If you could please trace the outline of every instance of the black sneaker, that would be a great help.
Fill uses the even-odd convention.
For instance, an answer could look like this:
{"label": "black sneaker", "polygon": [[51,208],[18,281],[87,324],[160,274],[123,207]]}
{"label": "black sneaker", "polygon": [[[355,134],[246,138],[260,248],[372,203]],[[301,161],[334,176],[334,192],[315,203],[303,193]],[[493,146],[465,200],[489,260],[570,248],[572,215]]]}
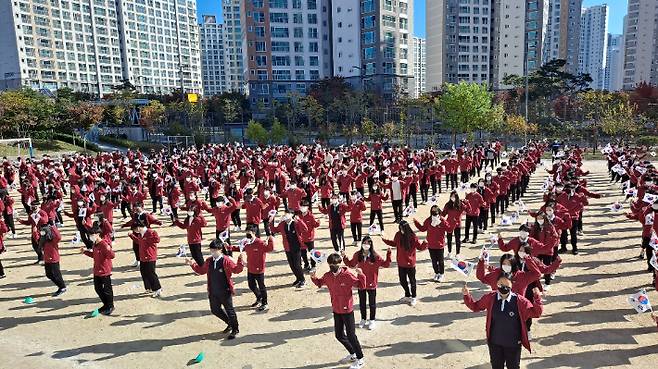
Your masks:
{"label": "black sneaker", "polygon": [[228,326],[221,332],[225,334],[226,333],[227,333],[231,332],[232,328],[229,326]]}
{"label": "black sneaker", "polygon": [[3,274],[1,276],[0,274],[0,279],[3,279],[7,277],[5,276],[7,275]]}
{"label": "black sneaker", "polygon": [[100,311],[99,312],[104,315],[109,316],[113,313],[115,309],[114,307],[111,307]]}
{"label": "black sneaker", "polygon": [[296,288],[303,288],[305,285],[305,281],[300,281],[296,286]]}
{"label": "black sneaker", "polygon": [[236,338],[236,337],[239,332],[239,330],[238,329],[234,329],[234,331],[233,329],[227,338],[228,340],[232,340]]}
{"label": "black sneaker", "polygon": [[297,285],[301,282],[296,280],[297,281],[293,282],[291,286],[293,287],[297,287]]}
{"label": "black sneaker", "polygon": [[53,295],[52,293],[52,297],[57,297],[63,294],[67,291],[67,288],[61,288],[63,289],[58,289]]}
{"label": "black sneaker", "polygon": [[251,305],[252,309],[254,307],[256,307],[260,304],[260,300],[258,299],[257,301],[252,304]]}
{"label": "black sneaker", "polygon": [[567,252],[568,251],[565,247],[564,249],[560,248],[558,251],[558,254],[563,254]]}
{"label": "black sneaker", "polygon": [[266,304],[261,304],[257,309],[257,311],[262,312],[268,310],[269,308],[268,304],[264,303]]}
{"label": "black sneaker", "polygon": [[578,251],[576,250],[572,250],[572,254],[574,255],[578,255]]}

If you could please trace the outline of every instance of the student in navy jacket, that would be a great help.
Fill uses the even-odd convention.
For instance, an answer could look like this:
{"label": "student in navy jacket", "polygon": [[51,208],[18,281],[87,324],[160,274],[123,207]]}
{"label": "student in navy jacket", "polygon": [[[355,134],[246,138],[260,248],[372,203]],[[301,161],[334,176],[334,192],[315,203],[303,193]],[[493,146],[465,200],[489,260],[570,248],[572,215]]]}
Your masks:
{"label": "student in navy jacket", "polygon": [[330,294],[334,320],[335,336],[338,341],[348,350],[349,354],[339,362],[344,363],[352,362],[350,369],[361,369],[365,364],[361,347],[355,332],[355,321],[353,309],[353,300],[352,289],[356,287],[361,290],[366,288],[366,275],[358,268],[356,269],[357,275],[350,273],[346,267],[340,267],[342,259],[339,254],[335,253],[328,256],[327,260],[330,270],[319,278],[312,271],[311,279],[318,287],[327,286]]}
{"label": "student in navy jacket", "polygon": [[232,274],[239,274],[244,268],[242,253],[237,259],[237,263],[230,258],[231,252],[230,246],[219,239],[215,239],[210,243],[211,257],[208,257],[202,265],[198,264],[191,259],[186,259],[186,263],[199,275],[207,274],[207,283],[208,295],[211,311],[216,316],[228,325],[222,333],[229,333],[228,339],[234,339],[239,332],[239,327],[236,313],[233,304],[232,297],[234,294],[234,284],[232,278]]}
{"label": "student in navy jacket", "polygon": [[516,369],[520,368],[521,348],[522,346],[531,351],[526,328],[526,319],[531,318],[539,318],[543,310],[539,288],[533,288],[534,298],[532,303],[523,296],[515,294],[512,290],[512,280],[504,273],[497,278],[497,291],[487,293],[478,300],[474,300],[466,286],[462,289],[464,302],[469,309],[475,312],[487,310],[486,331],[492,369]]}

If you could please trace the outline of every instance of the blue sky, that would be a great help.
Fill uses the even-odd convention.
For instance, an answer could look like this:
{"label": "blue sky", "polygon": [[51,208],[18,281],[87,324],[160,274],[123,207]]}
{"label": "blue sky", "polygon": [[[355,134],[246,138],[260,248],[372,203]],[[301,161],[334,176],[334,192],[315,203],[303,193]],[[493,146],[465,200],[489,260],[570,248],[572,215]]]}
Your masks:
{"label": "blue sky", "polygon": [[[623,33],[623,17],[627,12],[628,0],[583,0],[583,7],[604,4],[608,4],[609,8],[609,32],[619,34]],[[415,11],[414,20],[414,34],[421,37],[425,37],[425,2],[430,0],[414,0]],[[204,14],[211,14],[218,15],[221,20],[221,0],[197,0],[197,6],[199,15]]]}

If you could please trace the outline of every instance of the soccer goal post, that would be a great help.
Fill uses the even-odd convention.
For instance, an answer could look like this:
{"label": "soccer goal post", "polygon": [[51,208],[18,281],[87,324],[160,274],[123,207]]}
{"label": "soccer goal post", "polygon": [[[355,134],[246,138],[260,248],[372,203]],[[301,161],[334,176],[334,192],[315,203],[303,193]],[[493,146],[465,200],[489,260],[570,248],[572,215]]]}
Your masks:
{"label": "soccer goal post", "polygon": [[0,139],[0,145],[11,146],[16,147],[17,152],[16,156],[19,157],[26,154],[31,158],[34,157],[33,153],[33,149],[32,142],[31,138],[16,138],[14,139]]}

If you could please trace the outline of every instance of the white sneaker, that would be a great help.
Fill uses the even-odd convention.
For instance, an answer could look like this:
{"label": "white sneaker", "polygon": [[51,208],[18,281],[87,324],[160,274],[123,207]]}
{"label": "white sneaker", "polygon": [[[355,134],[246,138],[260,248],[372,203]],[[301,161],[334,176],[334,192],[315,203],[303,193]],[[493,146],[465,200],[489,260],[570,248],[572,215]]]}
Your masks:
{"label": "white sneaker", "polygon": [[353,362],[349,369],[360,369],[364,367],[365,365],[364,357]]}
{"label": "white sneaker", "polygon": [[362,319],[359,323],[359,328],[363,328],[368,324],[367,321]]}
{"label": "white sneaker", "polygon": [[438,282],[443,282],[445,278],[444,275],[445,274],[439,274],[438,277]]}
{"label": "white sneaker", "polygon": [[545,285],[543,288],[544,292],[548,292],[551,288],[551,285]]}
{"label": "white sneaker", "polygon": [[368,329],[370,330],[374,330],[376,326],[376,322],[373,318],[373,320],[370,320],[368,325]]}
{"label": "white sneaker", "polygon": [[133,265],[132,263],[132,267],[136,267],[139,266],[139,262],[138,260],[134,260]]}
{"label": "white sneaker", "polygon": [[411,306],[415,306],[417,303],[417,299],[415,298],[411,298],[409,304]]}
{"label": "white sneaker", "polygon": [[435,274],[432,280],[436,282],[438,282],[439,274]]}
{"label": "white sneaker", "polygon": [[340,365],[341,364],[345,364],[353,362],[357,362],[356,354],[350,354],[339,360]]}
{"label": "white sneaker", "polygon": [[157,298],[161,296],[162,294],[162,289],[159,289],[155,291],[152,295],[153,298]]}
{"label": "white sneaker", "polygon": [[551,280],[555,280],[556,275],[555,271],[554,273],[551,273],[550,278]]}

